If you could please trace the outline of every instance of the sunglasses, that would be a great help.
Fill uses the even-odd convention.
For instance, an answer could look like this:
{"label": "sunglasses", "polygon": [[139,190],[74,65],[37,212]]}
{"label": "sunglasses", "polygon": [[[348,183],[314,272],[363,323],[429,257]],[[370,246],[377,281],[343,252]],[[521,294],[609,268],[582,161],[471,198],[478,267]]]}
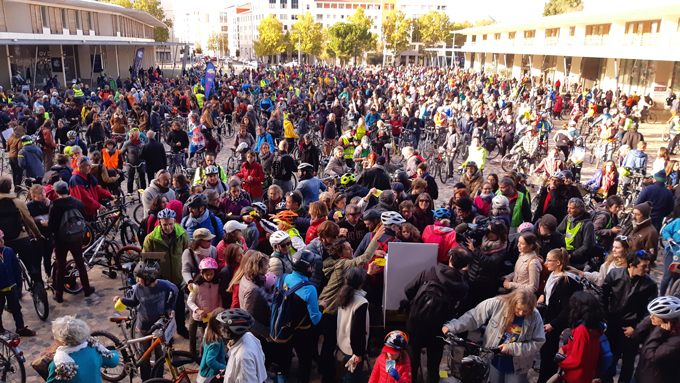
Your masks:
{"label": "sunglasses", "polygon": [[429,204],[431,202],[428,200],[419,200],[418,203],[422,203],[424,202]]}
{"label": "sunglasses", "polygon": [[627,242],[628,241],[628,237],[626,236],[620,235],[616,237],[615,238],[615,239]]}

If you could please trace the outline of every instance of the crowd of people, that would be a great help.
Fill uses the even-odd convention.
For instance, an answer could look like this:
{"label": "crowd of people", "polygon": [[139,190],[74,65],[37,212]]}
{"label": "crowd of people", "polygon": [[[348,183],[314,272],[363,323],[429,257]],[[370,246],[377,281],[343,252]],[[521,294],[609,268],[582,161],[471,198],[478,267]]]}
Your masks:
{"label": "crowd of people", "polygon": [[[680,222],[676,194],[680,164],[670,158],[677,135],[648,165],[645,142],[637,126],[653,101],[632,94],[527,78],[508,79],[464,69],[414,66],[374,68],[313,66],[269,67],[219,72],[208,94],[200,65],[181,77],[165,79],[161,70],[142,71],[131,81],[98,81],[96,91],[75,80],[67,89],[2,94],[0,124],[11,167],[11,177],[0,177],[0,299],[10,309],[20,336],[37,335],[25,326],[20,304],[21,278],[18,258],[25,264],[34,282],[46,275],[55,288],[54,302],[63,303],[65,269],[69,252],[76,264],[86,297],[97,293],[89,281],[78,227],[109,210],[112,198],[140,189],[145,214],[138,237],[143,257],[135,267],[133,295],[114,297],[112,302],[138,308],[134,325],[139,335],[146,336],[161,317],[174,317],[178,335],[188,339],[190,352],[202,358],[196,382],[260,382],[291,377],[293,354],[297,360],[297,381],[309,382],[314,363],[323,382],[385,382],[438,381],[446,337],[482,336],[484,346],[499,349],[488,361],[466,357],[456,363],[482,363],[491,383],[528,382],[532,368],[539,382],[589,383],[597,378],[604,382],[675,382],[673,361],[680,357],[680,298],[667,294],[675,279]],[[99,382],[99,370],[118,366],[120,356],[91,339],[88,324],[73,316],[55,319],[52,329],[57,348],[47,381]],[[385,329],[383,297],[403,292],[385,291],[385,271],[390,243],[437,244],[437,262],[413,274],[400,309],[408,319]],[[464,154],[453,182],[440,185],[429,172],[432,162],[422,143],[433,131],[442,150]],[[488,141],[501,142],[501,154],[520,153],[532,164],[530,171],[545,180],[534,193],[528,182],[532,174],[492,171],[487,156]],[[585,121],[608,156],[590,180],[580,183],[586,138],[575,127]],[[638,197],[626,206],[633,178],[650,172]],[[239,166],[233,172],[217,157],[230,149]],[[664,266],[659,287],[648,274],[656,262]],[[152,377],[149,362],[140,365],[142,382]],[[144,257],[145,253],[165,253],[162,261]],[[560,129],[552,126],[565,116],[562,110],[571,110]],[[17,197],[27,187],[29,202]],[[233,139],[224,136],[231,126],[236,130]],[[187,172],[169,172],[177,164]],[[423,348],[428,362],[421,366]]]}

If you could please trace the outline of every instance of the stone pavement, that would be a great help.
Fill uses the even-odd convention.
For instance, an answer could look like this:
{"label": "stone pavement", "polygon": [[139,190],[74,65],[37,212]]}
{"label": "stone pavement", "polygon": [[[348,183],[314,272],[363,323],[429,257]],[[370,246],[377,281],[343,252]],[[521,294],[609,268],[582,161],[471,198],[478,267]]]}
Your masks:
{"label": "stone pavement", "polygon": [[[50,292],[50,315],[47,322],[40,321],[35,312],[30,296],[25,293],[21,301],[25,322],[32,329],[38,332],[37,336],[32,338],[22,338],[20,347],[27,359],[26,368],[29,383],[43,381],[33,370],[30,366],[30,362],[44,350],[51,346],[53,342],[51,331],[51,320],[64,315],[76,315],[86,321],[91,327],[91,331],[100,330],[108,331],[120,337],[120,331],[115,324],[108,322],[107,317],[119,314],[113,307],[112,298],[120,293],[117,288],[121,286],[120,279],[110,279],[101,273],[101,268],[95,267],[89,274],[92,284],[98,290],[91,296],[85,299],[82,293],[75,295],[64,294],[64,303],[60,304],[55,303]],[[650,165],[656,157],[656,152],[659,147],[667,145],[661,139],[661,135],[666,126],[665,123],[641,125],[640,131],[645,137],[649,145],[647,152],[650,158]],[[437,179],[440,189],[440,197],[437,205],[447,202],[452,195],[453,184],[459,180],[457,177],[454,181],[450,181],[443,185]],[[5,327],[13,331],[15,327],[11,315],[5,312],[1,316]],[[582,172],[582,180],[587,180],[595,171],[594,167],[587,163]],[[502,170],[498,164],[489,164],[485,170],[485,176],[494,172],[501,175]],[[188,341],[176,335],[175,340],[177,349],[188,350]],[[217,160],[220,165],[225,166],[231,151],[223,150],[218,156]],[[652,272],[653,277],[658,283],[662,273],[658,265]],[[668,117],[668,113],[656,111],[659,116],[659,121],[665,121]],[[314,381],[319,381],[319,377],[314,368],[312,377]],[[447,382],[454,382],[452,378],[441,380]],[[441,369],[445,370],[446,363],[442,363]],[[367,380],[369,372],[365,371]],[[139,377],[134,382],[140,382]]]}

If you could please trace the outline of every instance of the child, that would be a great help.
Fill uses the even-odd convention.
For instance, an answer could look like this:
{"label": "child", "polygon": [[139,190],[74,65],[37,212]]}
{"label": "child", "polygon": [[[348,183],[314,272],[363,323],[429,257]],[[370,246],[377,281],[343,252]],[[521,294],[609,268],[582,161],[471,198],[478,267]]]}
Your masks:
{"label": "child", "polygon": [[216,318],[224,309],[220,307],[215,309],[210,313],[205,332],[203,343],[203,353],[198,375],[196,379],[196,383],[205,383],[210,382],[217,375],[224,372],[226,368],[226,355],[224,341],[221,334],[220,325]]}
{"label": "child", "polygon": [[290,211],[286,210],[278,213],[273,221],[277,223],[278,227],[278,230],[283,231],[289,234],[291,241],[292,247],[291,252],[291,256],[305,247],[304,241],[298,230],[294,227],[294,221],[297,216],[298,215]]}
{"label": "child", "polygon": [[209,316],[212,311],[220,306],[222,302],[219,292],[219,276],[217,273],[218,266],[215,259],[208,257],[201,260],[199,266],[200,274],[196,276],[192,285],[193,290],[190,293],[187,302],[187,306],[192,312],[189,330],[190,336],[189,340],[190,344],[190,352],[195,355],[198,355],[196,347],[197,331],[199,327],[204,328]]}
{"label": "child", "polygon": [[[383,347],[381,355],[377,358],[368,383],[373,383],[393,381],[401,383],[412,383],[411,362],[406,350],[407,344],[407,337],[405,333],[397,330],[389,333],[385,339],[385,346]],[[391,381],[387,376],[392,377]]]}
{"label": "child", "polygon": [[[20,284],[22,279],[19,261],[13,249],[9,247],[4,247],[4,234],[0,229],[0,313],[4,308],[5,300],[12,314],[17,328],[16,333],[21,336],[35,336],[36,332],[29,329],[24,324],[19,302],[18,289],[17,284]],[[2,319],[0,315],[0,333],[4,333],[5,330],[2,324]]]}
{"label": "child", "polygon": [[190,156],[194,157],[193,156],[197,151],[205,146],[205,138],[201,132],[204,127],[201,123],[198,123],[198,115],[192,115],[192,119],[191,130],[192,134],[190,148]]}
{"label": "child", "polygon": [[309,228],[306,233],[305,242],[308,245],[313,239],[317,237],[317,231],[319,226],[328,219],[329,210],[325,203],[321,201],[311,202],[309,209],[309,212],[311,219]]}
{"label": "child", "polygon": [[31,201],[26,204],[30,214],[45,239],[41,245],[43,263],[46,275],[50,278],[52,277],[52,270],[51,268],[53,247],[53,241],[52,234],[48,227],[48,218],[51,202],[47,197],[45,188],[41,185],[37,184],[31,187],[29,194]]}
{"label": "child", "polygon": [[[136,329],[141,337],[148,335],[147,333],[156,322],[163,316],[169,316],[174,311],[178,290],[174,284],[166,280],[158,279],[160,275],[160,264],[155,259],[146,259],[137,264],[134,271],[137,283],[133,288],[133,294],[131,298],[115,296],[112,301],[116,304],[119,300],[124,306],[133,307],[138,307],[137,318],[135,324]],[[140,365],[142,381],[150,379],[151,371],[150,359],[148,359]],[[142,349],[146,350],[151,346],[152,340],[148,340],[140,343]],[[160,357],[160,349],[156,349],[156,356]]]}
{"label": "child", "polygon": [[249,250],[257,250],[259,243],[259,231],[256,223],[255,222],[255,218],[257,215],[255,208],[251,206],[246,206],[242,208],[240,213],[243,221],[247,226],[243,231],[243,236],[246,245]]}
{"label": "child", "polygon": [[541,271],[543,268],[539,257],[537,253],[539,250],[537,243],[537,237],[532,233],[526,232],[521,234],[518,240],[518,249],[520,254],[514,268],[514,272],[506,276],[503,285],[504,289],[513,290],[519,288],[526,288],[536,293],[538,291]]}

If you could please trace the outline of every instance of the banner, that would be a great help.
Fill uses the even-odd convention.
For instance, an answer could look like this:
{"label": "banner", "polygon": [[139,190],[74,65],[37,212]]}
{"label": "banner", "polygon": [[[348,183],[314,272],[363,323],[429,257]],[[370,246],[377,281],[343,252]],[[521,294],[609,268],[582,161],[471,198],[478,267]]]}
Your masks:
{"label": "banner", "polygon": [[214,81],[216,73],[214,65],[210,62],[206,64],[205,81],[205,94],[206,98],[209,97],[210,90],[211,90],[214,84]]}
{"label": "banner", "polygon": [[138,75],[141,68],[143,56],[144,56],[144,48],[139,48],[136,53],[135,56],[133,64],[133,74]]}

